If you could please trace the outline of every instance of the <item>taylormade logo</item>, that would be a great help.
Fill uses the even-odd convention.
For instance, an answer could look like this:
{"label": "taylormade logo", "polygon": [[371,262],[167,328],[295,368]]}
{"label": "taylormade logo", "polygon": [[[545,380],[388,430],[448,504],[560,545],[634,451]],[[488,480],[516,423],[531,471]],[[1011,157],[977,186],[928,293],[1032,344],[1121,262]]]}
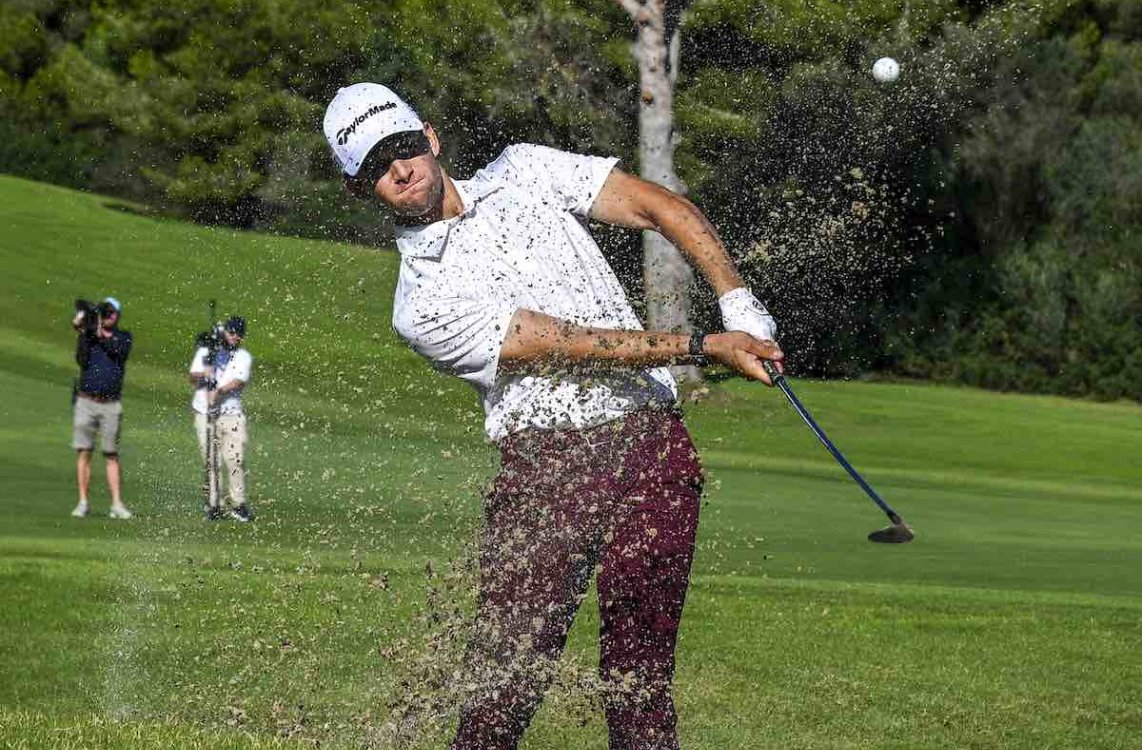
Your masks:
{"label": "taylormade logo", "polygon": [[396,103],[391,101],[381,105],[374,105],[357,117],[347,126],[337,131],[337,141],[339,145],[344,145],[360,124],[370,117],[386,110],[396,108]]}

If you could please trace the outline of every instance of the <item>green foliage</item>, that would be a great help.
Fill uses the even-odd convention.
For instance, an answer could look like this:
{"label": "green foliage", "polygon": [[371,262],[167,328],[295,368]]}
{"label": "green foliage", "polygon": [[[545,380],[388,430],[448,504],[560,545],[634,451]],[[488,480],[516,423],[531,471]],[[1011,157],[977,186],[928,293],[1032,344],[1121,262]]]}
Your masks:
{"label": "green foliage", "polygon": [[0,73],[8,81],[0,91],[12,85],[11,77],[21,77],[27,75],[41,65],[47,53],[43,29],[39,20],[35,14],[5,4],[0,7]]}
{"label": "green foliage", "polygon": [[[67,14],[68,23],[43,26],[43,44],[54,51],[5,98],[12,109],[21,109],[24,125],[42,129],[45,123],[59,123],[64,132],[90,132],[101,148],[92,174],[97,187],[145,197],[182,210],[198,220],[249,226],[271,219],[278,211],[298,206],[266,200],[262,193],[282,175],[304,175],[298,190],[329,174],[309,174],[324,146],[317,127],[320,101],[361,63],[371,18],[354,4],[330,8],[300,1],[216,3],[211,0],[177,0],[161,4],[128,0],[88,6],[85,13]],[[58,19],[60,8],[40,7],[41,20]],[[6,161],[6,169],[27,174],[30,170]],[[292,133],[307,134],[302,148]]]}
{"label": "green foliage", "polygon": [[[1089,15],[1073,18],[1046,41],[1005,63],[1015,85],[996,88],[995,99],[975,118],[969,135],[950,163],[959,185],[957,243],[941,247],[941,259],[918,278],[918,304],[910,311],[917,336],[894,343],[901,367],[912,374],[949,376],[990,387],[1096,395],[1103,398],[1142,398],[1142,232],[1142,43],[1142,19],[1135,4],[1102,2]],[[974,295],[964,296],[957,275],[978,278]],[[931,307],[943,307],[942,314],[929,318]],[[1028,71],[1017,78],[1014,69]]]}
{"label": "green foliage", "polygon": [[[33,4],[23,11],[6,9],[0,40],[0,105],[14,112],[39,153],[53,142],[52,132],[89,134],[96,145],[82,171],[65,180],[140,198],[180,211],[199,221],[380,240],[386,227],[368,228],[363,207],[347,206],[331,187],[337,178],[319,127],[324,104],[341,85],[365,78],[393,83],[438,125],[459,168],[468,169],[490,158],[511,141],[531,140],[587,150],[628,149],[633,141],[620,113],[633,107],[614,62],[593,44],[622,10],[594,4],[509,2],[403,0],[374,7],[344,0],[322,5],[291,0],[179,0],[158,4],[145,0],[118,0],[99,4]],[[0,169],[36,177],[35,160],[6,154]]]}
{"label": "green foliage", "polygon": [[620,66],[623,58],[603,40],[625,39],[629,20],[612,0],[526,0],[451,0],[445,3],[405,0],[389,5],[386,25],[375,32],[369,60],[361,72],[367,78],[393,82],[442,133],[446,154],[459,174],[482,166],[510,143],[531,141],[583,151],[632,153],[637,139],[628,124],[634,119],[635,100]]}

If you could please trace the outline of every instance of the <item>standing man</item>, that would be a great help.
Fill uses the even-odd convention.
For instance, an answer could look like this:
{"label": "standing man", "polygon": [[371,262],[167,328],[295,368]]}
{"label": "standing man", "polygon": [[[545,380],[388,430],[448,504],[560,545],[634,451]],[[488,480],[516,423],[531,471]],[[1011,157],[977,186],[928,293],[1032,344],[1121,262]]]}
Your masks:
{"label": "standing man", "polygon": [[[692,560],[702,478],[697,455],[675,405],[676,387],[667,365],[714,360],[770,385],[762,360],[781,360],[772,317],[745,287],[713,228],[689,200],[616,169],[616,159],[575,155],[536,145],[513,145],[470,180],[454,181],[441,169],[439,136],[384,85],[360,83],[340,90],[325,112],[324,131],[352,194],[381,203],[395,217],[401,262],[392,323],[401,336],[434,365],[471,383],[483,398],[486,432],[501,448],[502,466],[484,505],[477,618],[465,683],[471,687],[452,749],[515,748],[542,699],[593,571],[598,571],[601,664],[611,748],[677,749],[676,718],[671,695],[675,646]],[[617,279],[586,228],[587,218],[636,229],[658,230],[678,246],[717,290],[727,334],[644,332]]]}
{"label": "standing man", "polygon": [[91,455],[95,445],[95,435],[99,435],[101,449],[106,461],[106,475],[111,497],[110,519],[129,520],[133,515],[122,501],[119,446],[122,411],[121,395],[126,363],[132,347],[132,335],[118,327],[122,305],[116,298],[108,297],[98,305],[78,299],[72,325],[77,330],[76,361],[81,371],[75,389],[72,446],[77,452],[78,503],[71,513],[72,517],[83,518],[90,514],[89,493],[91,469]]}
{"label": "standing man", "polygon": [[[230,509],[224,512],[219,495],[220,481],[207,479],[208,493],[204,509],[207,520],[217,520],[227,515],[234,520],[249,522],[253,517],[246,502],[244,457],[247,440],[247,425],[242,403],[242,393],[251,376],[253,357],[243,346],[246,326],[245,318],[233,316],[211,337],[217,337],[207,345],[200,345],[195,352],[189,371],[189,380],[196,388],[192,401],[196,432],[203,462],[207,461],[207,440],[212,440],[213,456],[220,455],[225,466],[230,498]],[[210,466],[207,471],[217,471],[218,466]]]}

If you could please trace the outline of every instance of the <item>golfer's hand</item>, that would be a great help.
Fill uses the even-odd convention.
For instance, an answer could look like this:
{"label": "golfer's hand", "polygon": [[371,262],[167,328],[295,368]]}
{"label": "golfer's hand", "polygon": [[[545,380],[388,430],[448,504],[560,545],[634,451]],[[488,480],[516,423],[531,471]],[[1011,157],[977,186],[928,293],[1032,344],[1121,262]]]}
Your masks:
{"label": "golfer's hand", "polygon": [[743,375],[772,387],[772,380],[762,365],[763,360],[772,360],[780,371],[783,354],[775,342],[759,340],[744,332],[732,331],[723,333],[707,335],[704,340],[703,351],[706,356],[713,360],[728,366]]}
{"label": "golfer's hand", "polygon": [[[741,331],[749,334],[757,340],[776,344],[776,336],[777,328],[775,320],[765,307],[748,289],[742,287],[722,295],[718,301],[725,331]],[[776,369],[783,372],[780,362],[775,362]]]}

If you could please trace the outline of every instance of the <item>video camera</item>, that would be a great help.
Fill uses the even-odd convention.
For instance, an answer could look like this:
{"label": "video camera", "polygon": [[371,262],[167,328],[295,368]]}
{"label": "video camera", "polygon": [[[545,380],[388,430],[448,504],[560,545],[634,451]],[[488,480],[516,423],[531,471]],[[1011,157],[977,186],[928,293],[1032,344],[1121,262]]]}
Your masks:
{"label": "video camera", "polygon": [[196,347],[207,349],[206,364],[212,366],[216,360],[218,351],[225,345],[225,327],[223,323],[219,322],[213,324],[210,330],[204,331],[196,335]]}
{"label": "video camera", "polygon": [[114,312],[114,308],[107,301],[96,303],[79,298],[75,302],[75,316],[72,324],[78,329],[87,334],[92,335],[96,334],[101,324],[102,319],[107,317]]}
{"label": "video camera", "polygon": [[226,322],[217,321],[215,316],[216,310],[216,300],[209,300],[209,311],[210,329],[196,335],[196,347],[208,349],[205,364],[212,367],[216,364],[218,352],[228,346],[226,334],[231,332],[239,337],[244,337],[246,330],[246,320],[238,315],[231,316]]}

